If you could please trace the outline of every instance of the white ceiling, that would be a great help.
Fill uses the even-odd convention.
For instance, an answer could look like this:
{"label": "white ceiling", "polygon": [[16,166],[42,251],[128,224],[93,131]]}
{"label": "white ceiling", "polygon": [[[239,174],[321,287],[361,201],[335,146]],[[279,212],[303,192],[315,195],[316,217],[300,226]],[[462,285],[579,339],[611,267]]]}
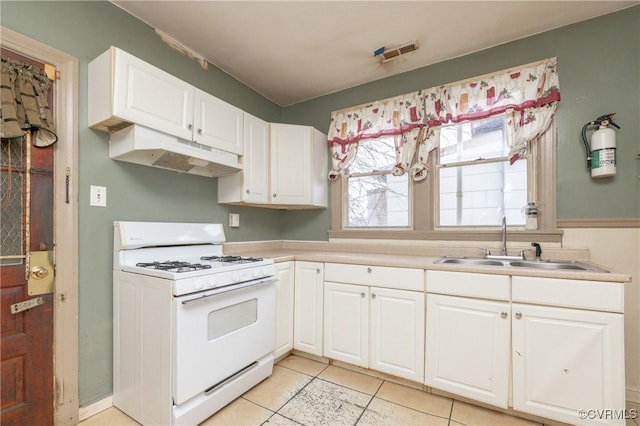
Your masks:
{"label": "white ceiling", "polygon": [[[111,0],[114,4],[156,29],[168,35],[240,81],[281,106],[286,106],[490,47],[639,4],[640,1],[393,1],[196,1]],[[421,47],[416,51],[384,64],[372,53],[380,47],[397,45],[417,40]]]}

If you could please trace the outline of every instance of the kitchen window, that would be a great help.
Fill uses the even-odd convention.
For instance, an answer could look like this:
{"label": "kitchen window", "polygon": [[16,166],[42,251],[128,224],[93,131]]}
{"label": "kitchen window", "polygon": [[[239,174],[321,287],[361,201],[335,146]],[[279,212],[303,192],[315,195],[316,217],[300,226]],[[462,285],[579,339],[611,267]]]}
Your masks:
{"label": "kitchen window", "polygon": [[410,223],[409,213],[410,207],[410,187],[407,173],[395,177],[392,171],[396,163],[394,140],[391,136],[386,138],[370,139],[360,143],[357,156],[344,175],[345,189],[345,228],[408,227]]}
{"label": "kitchen window", "polygon": [[504,215],[509,226],[524,226],[525,220],[523,212],[527,202],[536,200],[528,199],[529,176],[528,169],[529,156],[520,159],[513,164],[509,164],[509,148],[506,141],[504,115],[486,119],[443,126],[441,130],[437,164],[435,174],[438,200],[436,214],[437,221],[436,226],[444,227],[457,226],[499,226]]}
{"label": "kitchen window", "polygon": [[[510,230],[510,240],[519,241],[561,242],[561,233],[556,227],[555,114],[560,95],[555,57],[519,67],[332,112],[328,135],[332,166],[328,177],[331,182],[331,238],[429,239],[440,240],[482,241],[499,237],[503,215]],[[527,228],[524,211],[529,202],[538,208],[537,229]]]}

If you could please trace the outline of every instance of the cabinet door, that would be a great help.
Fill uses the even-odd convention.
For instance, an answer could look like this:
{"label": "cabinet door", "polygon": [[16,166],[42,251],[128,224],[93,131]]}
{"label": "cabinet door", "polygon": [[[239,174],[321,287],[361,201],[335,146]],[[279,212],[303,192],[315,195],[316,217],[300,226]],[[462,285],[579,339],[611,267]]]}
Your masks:
{"label": "cabinet door", "polygon": [[500,407],[507,408],[509,381],[510,326],[510,308],[509,303],[427,294],[426,354],[425,359],[425,384],[433,387]]}
{"label": "cabinet door", "polygon": [[192,86],[161,70],[119,49],[114,49],[115,56],[113,106],[113,114],[128,121],[142,125],[185,139],[191,140],[192,135],[193,99],[194,90]]}
{"label": "cabinet door", "polygon": [[203,145],[210,146],[222,150],[242,155],[244,151],[244,129],[243,125],[244,115],[242,110],[231,105],[211,95],[196,89],[195,90],[194,137],[195,141]]}
{"label": "cabinet door", "polygon": [[295,261],[295,268],[294,321],[294,349],[306,352],[315,355],[322,356],[323,299],[323,263],[303,262]]}
{"label": "cabinet door", "polygon": [[518,304],[514,304],[512,324],[513,348],[513,407],[517,410],[573,424],[625,424],[625,419],[608,419],[586,420],[578,417],[578,410],[584,409],[601,410],[623,410],[625,402],[624,371],[623,316],[618,314]]}
{"label": "cabinet door", "polygon": [[369,338],[368,304],[369,289],[365,286],[325,282],[324,287],[324,356],[364,367],[368,367]]}
{"label": "cabinet door", "polygon": [[266,204],[269,200],[269,171],[268,167],[269,161],[269,123],[245,113],[244,126],[245,147],[244,156],[244,168],[242,172],[244,174],[243,187],[244,201],[252,203]]}
{"label": "cabinet door", "polygon": [[370,368],[417,382],[423,382],[424,376],[425,302],[423,292],[406,291],[381,288],[371,288],[370,297],[370,337],[371,341]]}
{"label": "cabinet door", "polygon": [[271,149],[271,203],[276,204],[299,205],[312,204],[311,195],[311,132],[309,126],[302,126],[272,123],[270,139]]}
{"label": "cabinet door", "polygon": [[289,352],[293,347],[293,324],[294,294],[294,267],[293,262],[284,262],[275,264],[277,281],[276,286],[276,348],[273,355],[277,358]]}

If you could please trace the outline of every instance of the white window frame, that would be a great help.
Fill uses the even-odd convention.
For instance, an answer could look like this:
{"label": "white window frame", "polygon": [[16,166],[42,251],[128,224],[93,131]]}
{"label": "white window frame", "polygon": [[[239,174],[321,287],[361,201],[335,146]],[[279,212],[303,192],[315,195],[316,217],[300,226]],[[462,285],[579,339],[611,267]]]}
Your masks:
{"label": "white window frame", "polygon": [[[346,179],[340,178],[330,183],[331,193],[331,228],[329,232],[329,239],[373,239],[467,241],[483,241],[500,240],[502,231],[497,227],[467,228],[457,227],[453,229],[435,226],[436,209],[438,189],[436,179],[434,179],[437,153],[433,151],[429,158],[429,175],[424,181],[414,182],[410,179],[410,228],[345,228],[344,207],[346,200]],[[557,229],[556,184],[556,126],[554,121],[543,135],[530,142],[528,173],[535,173],[535,179],[531,180],[530,190],[540,210],[538,221],[538,230],[528,230],[510,227],[508,240],[527,242],[531,241],[561,243],[562,239],[562,231]]]}
{"label": "white window frame", "polygon": [[[439,192],[440,178],[440,169],[447,167],[460,167],[494,163],[502,163],[510,161],[508,156],[496,157],[485,159],[468,160],[448,163],[444,167],[440,162],[440,148],[436,148],[432,154],[435,160],[433,172],[429,178],[434,180],[433,186],[434,190],[433,209],[433,229],[441,231],[463,230],[464,231],[475,231],[484,229],[495,228],[495,225],[440,225],[440,196]],[[537,157],[537,150],[534,146],[539,141],[529,141],[527,144],[527,153],[517,161],[527,161],[527,202],[533,202],[537,204],[537,184],[538,176]],[[524,224],[512,225],[507,222],[508,228],[522,230],[524,229]],[[462,125],[469,122],[456,123],[455,125]],[[532,155],[534,151],[536,155]]]}

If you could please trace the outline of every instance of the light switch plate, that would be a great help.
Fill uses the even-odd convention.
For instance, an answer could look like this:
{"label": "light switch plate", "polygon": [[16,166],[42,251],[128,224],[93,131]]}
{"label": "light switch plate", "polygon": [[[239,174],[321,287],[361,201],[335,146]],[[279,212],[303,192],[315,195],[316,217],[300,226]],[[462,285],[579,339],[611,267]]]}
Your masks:
{"label": "light switch plate", "polygon": [[240,215],[237,213],[230,213],[229,216],[229,226],[233,228],[239,228],[240,224]]}
{"label": "light switch plate", "polygon": [[106,207],[107,199],[107,188],[102,186],[98,186],[90,185],[90,206],[102,207]]}

